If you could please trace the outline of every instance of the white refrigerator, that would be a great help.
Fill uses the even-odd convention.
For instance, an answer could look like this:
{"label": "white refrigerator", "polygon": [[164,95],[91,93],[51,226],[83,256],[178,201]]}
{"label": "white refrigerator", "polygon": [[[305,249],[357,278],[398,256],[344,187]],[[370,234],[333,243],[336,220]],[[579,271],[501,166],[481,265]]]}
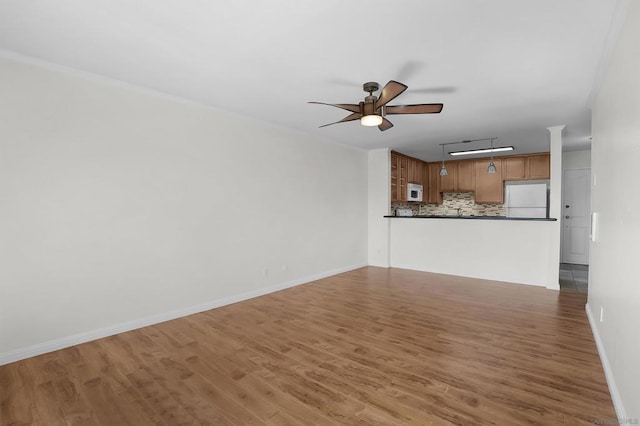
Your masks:
{"label": "white refrigerator", "polygon": [[547,190],[548,186],[546,183],[537,183],[525,184],[507,183],[505,189],[507,217],[520,218],[544,218],[548,217],[548,208],[547,206],[548,194]]}

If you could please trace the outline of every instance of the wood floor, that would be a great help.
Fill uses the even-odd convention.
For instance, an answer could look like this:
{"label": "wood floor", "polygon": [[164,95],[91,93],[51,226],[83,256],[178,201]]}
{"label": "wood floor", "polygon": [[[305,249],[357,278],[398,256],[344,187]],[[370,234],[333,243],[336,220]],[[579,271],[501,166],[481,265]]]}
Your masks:
{"label": "wood floor", "polygon": [[592,424],[597,421],[612,421],[616,417],[584,309],[586,295],[411,271],[368,267],[230,306],[122,334],[0,367],[0,425],[83,425],[325,425],[519,425]]}

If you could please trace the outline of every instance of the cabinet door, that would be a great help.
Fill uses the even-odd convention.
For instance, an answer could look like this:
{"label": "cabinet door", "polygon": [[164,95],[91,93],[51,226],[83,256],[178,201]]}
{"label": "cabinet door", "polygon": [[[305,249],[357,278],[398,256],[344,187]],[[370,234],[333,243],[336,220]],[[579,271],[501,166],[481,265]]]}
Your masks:
{"label": "cabinet door", "polygon": [[457,162],[457,186],[456,190],[460,192],[471,192],[475,191],[475,170],[474,161],[473,160],[469,161],[461,161]]}
{"label": "cabinet door", "polygon": [[419,170],[419,160],[411,158],[407,158],[408,170],[408,183],[412,183],[421,184],[422,179]]}
{"label": "cabinet door", "polygon": [[503,179],[508,180],[514,179],[514,180],[526,178],[525,163],[526,157],[507,157],[502,159],[503,173]]}
{"label": "cabinet door", "polygon": [[440,177],[440,192],[453,192],[457,191],[457,162],[449,161],[444,163],[447,170],[448,174]]}
{"label": "cabinet door", "polygon": [[414,182],[418,184],[423,185],[423,189],[426,190],[426,182],[424,178],[424,163],[420,160],[415,160],[415,171]]}
{"label": "cabinet door", "polygon": [[391,180],[390,184],[391,196],[391,201],[399,201],[398,197],[399,191],[399,181],[398,177],[399,165],[399,156],[392,151],[390,158],[390,170]]}
{"label": "cabinet door", "polygon": [[494,163],[496,167],[496,173],[489,174],[487,171],[490,161],[489,159],[479,159],[475,161],[475,172],[476,186],[475,199],[476,203],[503,203],[504,198],[504,194],[502,174],[502,163],[500,159],[494,159]]}
{"label": "cabinet door", "polygon": [[440,163],[428,163],[427,167],[428,173],[428,187],[427,202],[431,204],[442,204],[442,194],[440,190],[440,180],[441,176],[439,175],[440,169]]}
{"label": "cabinet door", "polygon": [[528,159],[529,172],[527,178],[530,179],[550,179],[550,157],[548,153],[543,154],[529,156]]}
{"label": "cabinet door", "polygon": [[430,183],[429,168],[427,163],[425,162],[421,162],[420,166],[423,178],[422,182],[423,186],[423,202],[427,203],[429,198],[429,187]]}

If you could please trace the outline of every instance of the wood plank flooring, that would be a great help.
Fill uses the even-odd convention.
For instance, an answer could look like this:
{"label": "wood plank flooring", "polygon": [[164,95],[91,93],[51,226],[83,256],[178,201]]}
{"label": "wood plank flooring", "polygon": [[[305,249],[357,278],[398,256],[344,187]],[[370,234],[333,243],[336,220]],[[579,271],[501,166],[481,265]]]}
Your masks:
{"label": "wood plank flooring", "polygon": [[0,425],[364,425],[577,425],[612,420],[616,417],[584,309],[584,294],[556,292],[540,288],[395,269],[367,267],[248,301],[69,348],[0,367]]}

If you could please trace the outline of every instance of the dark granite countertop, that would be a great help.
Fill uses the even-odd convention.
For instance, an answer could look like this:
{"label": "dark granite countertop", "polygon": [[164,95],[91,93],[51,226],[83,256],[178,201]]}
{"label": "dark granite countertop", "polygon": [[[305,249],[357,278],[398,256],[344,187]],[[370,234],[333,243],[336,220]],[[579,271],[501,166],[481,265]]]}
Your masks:
{"label": "dark granite countertop", "polygon": [[492,220],[504,220],[527,221],[557,221],[557,218],[515,218],[503,216],[468,216],[446,215],[426,215],[404,216],[394,216],[388,215],[384,218],[414,219],[469,219]]}

